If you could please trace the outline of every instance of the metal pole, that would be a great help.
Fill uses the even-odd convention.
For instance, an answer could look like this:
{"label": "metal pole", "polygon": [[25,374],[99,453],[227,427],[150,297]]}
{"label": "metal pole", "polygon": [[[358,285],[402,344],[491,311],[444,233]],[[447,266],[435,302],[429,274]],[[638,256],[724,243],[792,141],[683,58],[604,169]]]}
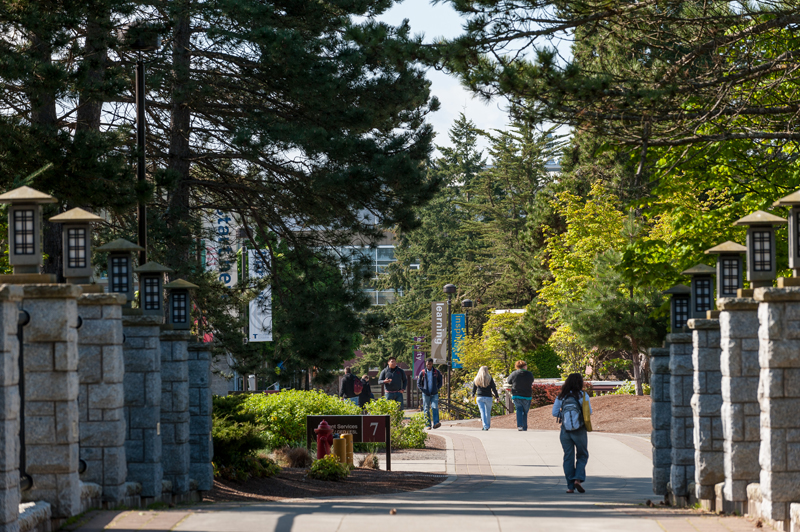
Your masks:
{"label": "metal pole", "polygon": [[[136,88],[135,92],[136,98],[137,146],[138,156],[137,181],[140,188],[144,189],[145,181],[145,107],[145,68],[141,53],[137,61],[136,74]],[[138,245],[144,249],[139,252],[139,265],[141,266],[147,262],[147,232],[146,205],[144,201],[140,200],[138,204]]]}
{"label": "metal pole", "polygon": [[452,410],[451,403],[451,369],[452,363],[451,340],[451,301],[452,295],[448,293],[447,308],[447,355],[448,387],[447,391],[448,397],[448,408]]}
{"label": "metal pole", "polygon": [[26,473],[26,466],[25,407],[25,384],[24,361],[24,328],[30,321],[30,316],[28,312],[24,310],[20,310],[18,314],[18,325],[17,329],[18,349],[18,365],[19,379],[18,383],[20,400],[19,433],[20,453],[19,476],[20,491],[28,491],[33,488],[33,481],[31,476]]}

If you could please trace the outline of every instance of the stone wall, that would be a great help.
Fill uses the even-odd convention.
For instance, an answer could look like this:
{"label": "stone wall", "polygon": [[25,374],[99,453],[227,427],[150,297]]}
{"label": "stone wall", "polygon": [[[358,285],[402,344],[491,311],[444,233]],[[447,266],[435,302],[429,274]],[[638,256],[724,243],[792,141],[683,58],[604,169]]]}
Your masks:
{"label": "stone wall", "polygon": [[0,429],[2,436],[2,452],[0,452],[0,530],[16,530],[20,499],[19,480],[19,415],[20,399],[19,395],[18,344],[17,340],[18,306],[23,294],[22,287],[3,284],[0,288],[0,356],[3,362],[0,366],[0,390],[3,407],[0,411]]}
{"label": "stone wall", "polygon": [[674,333],[667,335],[667,341],[670,345],[670,393],[672,417],[671,422],[671,465],[670,482],[671,492],[677,503],[684,503],[690,495],[689,485],[694,482],[694,467],[693,418],[691,403],[693,392],[692,335],[687,333]]}
{"label": "stone wall", "polygon": [[653,490],[656,495],[666,496],[668,492],[667,486],[669,482],[671,466],[671,422],[670,379],[669,360],[670,348],[651,348],[650,352],[650,369],[652,373],[650,378],[651,392],[651,416],[652,430],[651,434],[653,471]]}
{"label": "stone wall", "polygon": [[718,319],[693,319],[688,321],[688,328],[692,331],[693,343],[692,359],[693,371],[693,393],[691,403],[693,414],[693,439],[695,454],[695,495],[708,509],[712,509],[715,498],[715,485],[724,481],[724,445],[721,416],[722,397],[721,392],[720,349],[720,328]]}
{"label": "stone wall", "polygon": [[210,345],[206,343],[189,343],[188,348],[189,387],[190,439],[190,478],[194,480],[199,491],[210,491],[213,486],[213,468],[211,463],[213,456],[213,445],[211,436],[212,424],[211,363]]}
{"label": "stone wall", "polygon": [[720,312],[721,356],[720,360],[722,403],[721,411],[723,432],[725,483],[723,491],[725,511],[742,513],[746,510],[747,484],[758,482],[760,471],[758,459],[760,445],[758,391],[759,368],[758,355],[759,346],[758,331],[757,302],[750,298],[723,298],[716,301]]}
{"label": "stone wall", "polygon": [[83,292],[77,285],[24,285],[22,307],[30,314],[30,322],[24,329],[24,371],[25,401],[24,405],[27,472],[33,479],[33,489],[22,493],[25,502],[43,501],[50,503],[53,518],[68,517],[80,513],[80,482],[78,474],[79,442],[78,387],[78,316],[76,298]]}
{"label": "stone wall", "polygon": [[760,347],[759,352],[760,378],[758,393],[760,409],[760,472],[761,512],[764,518],[784,524],[784,530],[788,530],[790,516],[789,507],[792,502],[800,502],[800,287],[784,288],[760,288],[755,290],[755,300],[759,302],[758,314]]}
{"label": "stone wall", "polygon": [[101,486],[103,500],[112,504],[120,503],[125,496],[125,484],[127,473],[125,454],[125,441],[126,429],[123,409],[124,403],[124,391],[123,387],[124,365],[122,346],[123,339],[121,306],[127,301],[124,294],[91,293],[82,295],[78,300],[78,309],[83,322],[78,332],[79,352],[78,372],[80,381],[78,400],[79,409],[80,457],[87,463],[87,469],[81,476],[81,481],[95,483]]}
{"label": "stone wall", "polygon": [[189,491],[189,465],[190,461],[189,450],[189,388],[188,341],[192,338],[189,331],[164,330],[161,334],[161,419],[163,479],[171,483],[172,493],[179,496]]}
{"label": "stone wall", "polygon": [[146,498],[157,498],[161,496],[163,475],[162,462],[162,445],[160,424],[161,388],[161,366],[160,329],[163,319],[158,316],[130,316],[124,315],[122,320],[125,339],[123,346],[123,353],[125,365],[124,372],[125,416],[127,430],[125,448],[128,473],[128,481],[140,483],[141,487],[141,497]]}

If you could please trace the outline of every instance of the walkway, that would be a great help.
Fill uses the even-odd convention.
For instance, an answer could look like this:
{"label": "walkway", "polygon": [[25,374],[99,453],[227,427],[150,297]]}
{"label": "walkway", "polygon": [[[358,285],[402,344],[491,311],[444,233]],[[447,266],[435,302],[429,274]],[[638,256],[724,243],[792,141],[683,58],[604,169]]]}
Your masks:
{"label": "walkway", "polygon": [[[118,516],[107,528],[114,530],[170,530],[214,532],[252,530],[282,532],[369,531],[392,532],[511,531],[531,529],[552,532],[612,531],[659,532],[714,532],[755,530],[754,525],[741,518],[702,517],[686,512],[647,508],[641,505],[651,497],[651,462],[648,455],[649,443],[637,437],[590,434],[590,458],[587,470],[586,494],[567,494],[561,470],[562,454],[556,431],[530,431],[492,430],[485,432],[476,429],[444,427],[435,432],[449,439],[448,473],[456,473],[441,485],[422,491],[371,498],[350,498],[282,501],[277,503],[219,504],[201,506],[195,509],[160,512],[128,512]],[[93,522],[79,529],[84,532],[103,529],[109,522],[108,514],[100,514]]]}

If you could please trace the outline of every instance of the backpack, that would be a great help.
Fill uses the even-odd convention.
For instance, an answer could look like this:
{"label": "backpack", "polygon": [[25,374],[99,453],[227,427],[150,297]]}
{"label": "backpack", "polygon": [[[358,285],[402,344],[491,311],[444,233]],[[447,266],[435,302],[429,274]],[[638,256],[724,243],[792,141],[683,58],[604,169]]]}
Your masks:
{"label": "backpack", "polygon": [[354,377],[354,381],[353,385],[354,393],[359,396],[362,392],[364,388],[362,380]]}
{"label": "backpack", "polygon": [[584,426],[583,411],[579,400],[574,396],[570,394],[562,400],[561,408],[558,419],[566,431],[574,431],[579,429]]}

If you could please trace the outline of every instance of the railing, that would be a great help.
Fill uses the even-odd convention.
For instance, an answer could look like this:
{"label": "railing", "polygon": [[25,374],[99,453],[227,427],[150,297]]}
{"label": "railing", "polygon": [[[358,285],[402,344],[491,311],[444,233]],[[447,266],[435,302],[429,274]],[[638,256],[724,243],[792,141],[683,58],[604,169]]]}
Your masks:
{"label": "railing", "polygon": [[462,419],[470,419],[471,417],[467,411],[461,406],[457,403],[453,401],[448,399],[440,394],[439,401],[439,408],[442,410],[447,411],[451,418],[459,420]]}

